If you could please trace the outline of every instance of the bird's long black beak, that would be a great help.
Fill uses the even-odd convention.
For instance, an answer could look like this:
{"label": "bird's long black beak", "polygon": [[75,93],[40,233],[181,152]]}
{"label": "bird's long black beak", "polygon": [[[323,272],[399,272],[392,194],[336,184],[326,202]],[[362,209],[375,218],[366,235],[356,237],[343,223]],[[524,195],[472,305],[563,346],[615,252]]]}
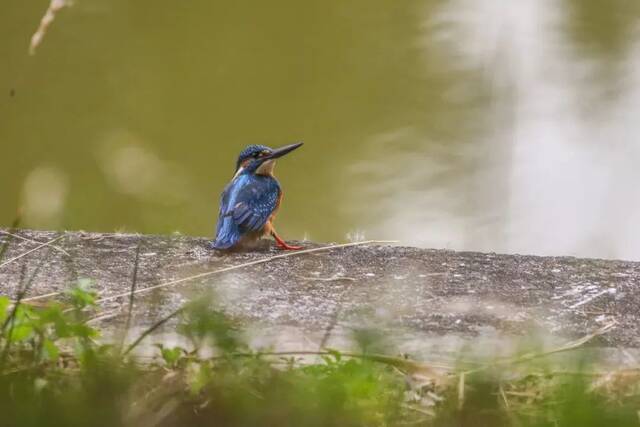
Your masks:
{"label": "bird's long black beak", "polygon": [[285,146],[275,149],[272,153],[267,156],[266,155],[263,159],[267,160],[270,159],[275,159],[283,156],[298,148],[304,144],[300,142],[296,143]]}

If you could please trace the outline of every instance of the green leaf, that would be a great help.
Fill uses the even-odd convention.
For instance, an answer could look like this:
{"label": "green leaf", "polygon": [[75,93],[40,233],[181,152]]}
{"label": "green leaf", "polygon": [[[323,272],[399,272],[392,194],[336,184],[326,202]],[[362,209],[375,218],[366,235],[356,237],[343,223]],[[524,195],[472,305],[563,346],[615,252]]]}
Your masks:
{"label": "green leaf", "polygon": [[59,350],[55,343],[49,339],[44,339],[43,344],[44,354],[47,359],[54,361],[58,359],[59,355]]}
{"label": "green leaf", "polygon": [[340,361],[342,357],[341,352],[335,349],[330,348],[326,348],[326,351],[331,355],[334,357],[336,362],[340,362]]}
{"label": "green leaf", "polygon": [[54,321],[54,327],[56,335],[60,338],[67,338],[72,336],[72,330],[70,325],[66,318],[62,317]]}
{"label": "green leaf", "polygon": [[334,360],[328,356],[324,355],[320,355],[321,359],[328,365],[330,365],[334,364]]}
{"label": "green leaf", "polygon": [[18,324],[25,322],[30,323],[36,317],[35,313],[31,307],[21,304],[16,309],[14,317],[14,322]]}
{"label": "green leaf", "polygon": [[53,303],[40,312],[40,323],[43,325],[53,325],[54,331],[57,338],[67,338],[72,336],[73,332],[67,315],[63,311],[61,306],[57,303]]}
{"label": "green leaf", "polygon": [[184,350],[180,347],[166,348],[160,347],[161,354],[166,364],[171,366],[175,366],[184,352]]}
{"label": "green leaf", "polygon": [[199,394],[205,386],[209,383],[212,374],[211,369],[209,365],[205,363],[191,363],[187,372],[187,380],[190,390],[193,395]]}
{"label": "green leaf", "polygon": [[10,303],[10,299],[8,297],[4,296],[0,296],[0,324],[4,323],[7,317],[8,313],[8,308]]}
{"label": "green leaf", "polygon": [[60,305],[56,303],[52,303],[47,305],[47,307],[40,311],[39,314],[42,323],[54,323],[58,320],[64,317],[64,314],[62,313],[62,309]]}
{"label": "green leaf", "polygon": [[28,324],[22,324],[14,326],[11,332],[10,341],[14,342],[18,342],[23,341],[31,337],[33,331],[33,327]]}
{"label": "green leaf", "polygon": [[69,329],[70,335],[68,335],[72,337],[85,338],[94,338],[99,336],[99,331],[93,328],[88,325],[81,323],[78,323],[69,325]]}
{"label": "green leaf", "polygon": [[91,288],[93,283],[90,279],[80,279],[73,288],[67,291],[67,295],[71,298],[71,303],[77,309],[82,309],[89,306],[95,306],[96,294]]}

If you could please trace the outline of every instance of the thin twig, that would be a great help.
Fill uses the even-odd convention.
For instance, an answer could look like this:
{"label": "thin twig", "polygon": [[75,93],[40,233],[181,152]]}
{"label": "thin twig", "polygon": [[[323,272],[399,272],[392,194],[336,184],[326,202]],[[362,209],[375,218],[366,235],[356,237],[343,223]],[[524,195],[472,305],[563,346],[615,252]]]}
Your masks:
{"label": "thin twig", "polygon": [[549,351],[536,353],[529,353],[518,357],[514,359],[503,362],[497,362],[500,363],[518,363],[555,354],[572,350],[580,347],[594,338],[603,334],[604,334],[617,325],[617,321],[614,321],[581,338],[567,343],[560,347]]}
{"label": "thin twig", "polygon": [[598,293],[576,303],[568,307],[569,309],[573,309],[579,307],[588,303],[599,297],[610,293],[609,290],[605,290]]}
{"label": "thin twig", "polygon": [[44,257],[38,264],[34,270],[28,281],[24,284],[24,278],[26,267],[25,263],[21,265],[20,288],[16,297],[16,301],[9,315],[3,324],[0,329],[0,334],[4,334],[8,324],[9,326],[9,331],[7,332],[5,345],[0,356],[0,370],[3,370],[7,358],[9,353],[12,342],[11,336],[12,336],[15,324],[15,319],[21,300],[28,291],[41,268],[44,265],[45,259]]}
{"label": "thin twig", "polygon": [[32,36],[29,47],[29,54],[34,55],[36,49],[42,41],[49,27],[54,20],[57,12],[71,4],[70,0],[51,0],[50,4],[42,18],[36,32]]}
{"label": "thin twig", "polygon": [[130,291],[129,301],[126,322],[124,327],[120,344],[120,350],[123,346],[131,323],[133,307],[135,297],[135,293],[137,286],[138,275],[139,259],[141,246],[141,242],[139,241],[136,247],[135,257],[134,262],[134,266]]}
{"label": "thin twig", "polygon": [[32,249],[15,257],[8,260],[1,264],[0,263],[0,268],[1,268],[19,259],[32,253],[45,247],[49,246],[56,241],[61,240],[64,236],[64,234],[47,242],[43,243],[35,248]]}
{"label": "thin twig", "polygon": [[[5,344],[0,355],[0,372],[4,372],[5,365],[13,342],[12,337],[15,325],[15,318],[19,304],[20,295],[23,293],[21,291],[18,295],[18,303],[13,307],[11,312],[3,324],[0,332],[3,336],[8,325],[8,331],[6,331],[5,340]],[[21,287],[23,282],[24,272],[26,267],[23,265],[21,268]]]}
{"label": "thin twig", "polygon": [[318,277],[314,277],[296,276],[299,278],[303,280],[312,281],[329,282],[338,281],[356,281],[356,279],[354,278],[342,276],[336,276],[325,278]]}
{"label": "thin twig", "polygon": [[504,403],[505,407],[506,411],[510,410],[510,404],[506,395],[505,392],[504,388],[502,384],[500,384],[499,389],[500,395]]}
{"label": "thin twig", "polygon": [[38,300],[43,299],[54,296],[60,295],[63,292],[59,291],[54,291],[56,292],[53,292],[36,296],[25,298],[21,300],[21,303],[27,303]]}
{"label": "thin twig", "polygon": [[15,316],[18,308],[24,296],[28,292],[32,285],[35,278],[44,264],[45,259],[43,258],[37,265],[29,279],[23,286],[26,267],[23,263],[21,267],[20,283],[20,287],[16,296],[16,301],[12,304],[12,308],[11,312],[7,318],[4,323],[0,328],[0,333],[4,332],[7,325]]}
{"label": "thin twig", "polygon": [[434,411],[418,407],[414,405],[405,404],[401,404],[402,407],[406,409],[412,410],[426,416],[430,417],[434,417],[436,415]]}
{"label": "thin twig", "polygon": [[[1,261],[8,248],[11,241],[12,241],[13,238],[10,234],[10,238],[5,241],[0,249],[0,259]],[[21,221],[21,216],[19,213],[14,220],[11,226],[10,230],[15,231],[16,229],[19,225]]]}
{"label": "thin twig", "polygon": [[4,321],[0,327],[0,335],[5,333],[6,328],[10,325],[10,329],[7,337],[10,337],[12,335],[13,325],[13,320],[17,312],[18,307],[22,298],[26,292],[26,288],[23,286],[25,282],[24,280],[26,272],[26,265],[22,264],[20,268],[20,272],[18,286],[18,290],[16,298],[17,302],[11,306],[11,310],[9,314]]}
{"label": "thin twig", "polygon": [[120,314],[120,311],[121,310],[117,309],[112,311],[100,313],[101,314],[97,316],[92,318],[85,321],[86,324],[96,323],[101,321],[110,319],[116,317]]}
{"label": "thin twig", "polygon": [[181,307],[167,316],[163,318],[156,322],[148,328],[141,334],[139,336],[133,343],[131,343],[123,353],[123,356],[127,354],[131,351],[145,338],[152,333],[157,329],[170,320],[178,315],[183,311],[185,307]]}
{"label": "thin twig", "polygon": [[464,403],[465,387],[465,376],[466,376],[465,372],[461,372],[459,376],[458,389],[458,409],[462,409]]}
{"label": "thin twig", "polygon": [[[212,271],[206,272],[191,276],[144,288],[135,290],[134,294],[142,293],[157,289],[171,286],[210,276],[221,273],[270,262],[274,260],[311,253],[335,249],[369,244],[392,243],[396,243],[396,241],[382,241],[373,240],[367,241],[327,246],[286,253],[265,258]],[[100,303],[132,295],[131,292],[127,292],[98,299],[95,303]]]}
{"label": "thin twig", "polygon": [[617,325],[617,321],[614,321],[581,338],[573,341],[568,342],[557,348],[545,352],[529,353],[515,357],[495,361],[484,366],[466,371],[465,373],[469,374],[482,371],[497,366],[515,364],[525,362],[559,353],[573,350],[583,345],[596,337],[604,334]]}
{"label": "thin twig", "polygon": [[13,238],[12,236],[8,236],[10,237],[5,240],[0,248],[0,260],[2,259],[8,248]]}

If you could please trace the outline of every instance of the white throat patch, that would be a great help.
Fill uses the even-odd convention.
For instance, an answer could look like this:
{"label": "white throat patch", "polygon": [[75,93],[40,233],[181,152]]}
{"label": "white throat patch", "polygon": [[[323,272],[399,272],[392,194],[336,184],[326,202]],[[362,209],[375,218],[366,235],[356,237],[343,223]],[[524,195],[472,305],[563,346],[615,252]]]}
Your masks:
{"label": "white throat patch", "polygon": [[271,159],[266,161],[262,164],[256,169],[256,174],[263,175],[273,175],[273,173],[275,165],[275,159]]}

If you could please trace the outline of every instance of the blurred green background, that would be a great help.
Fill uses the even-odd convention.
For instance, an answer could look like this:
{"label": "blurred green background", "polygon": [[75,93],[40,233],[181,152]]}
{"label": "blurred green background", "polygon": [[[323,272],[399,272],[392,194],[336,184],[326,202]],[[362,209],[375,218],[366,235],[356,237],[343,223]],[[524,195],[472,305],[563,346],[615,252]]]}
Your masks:
{"label": "blurred green background", "polygon": [[521,0],[515,3],[496,0],[346,0],[261,2],[78,0],[58,13],[33,57],[28,54],[29,41],[49,2],[5,0],[0,17],[0,227],[10,224],[22,206],[25,227],[213,235],[219,193],[232,174],[236,155],[247,144],[281,145],[304,140],[305,147],[280,162],[276,170],[287,194],[277,224],[283,237],[323,241],[368,238],[400,239],[403,243],[434,247],[640,259],[640,232],[635,224],[640,208],[638,189],[640,150],[640,3],[635,0]]}

